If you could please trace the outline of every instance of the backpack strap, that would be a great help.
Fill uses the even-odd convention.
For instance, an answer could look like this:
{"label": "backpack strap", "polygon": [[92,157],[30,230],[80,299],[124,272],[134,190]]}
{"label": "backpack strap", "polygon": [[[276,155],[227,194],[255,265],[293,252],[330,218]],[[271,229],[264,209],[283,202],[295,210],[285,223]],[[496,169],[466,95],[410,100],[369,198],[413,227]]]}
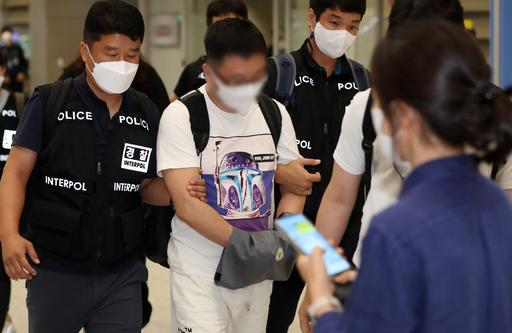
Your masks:
{"label": "backpack strap", "polygon": [[14,95],[16,103],[16,111],[18,119],[21,119],[24,109],[25,105],[25,97],[23,93],[18,92],[14,92]]}
{"label": "backpack strap", "polygon": [[145,118],[148,122],[150,133],[156,134],[158,126],[159,120],[154,116],[156,115],[155,110],[156,106],[154,104],[147,95],[134,89],[130,88],[128,91],[129,95],[128,96],[135,102],[139,104],[144,114]]}
{"label": "backpack strap", "polygon": [[504,161],[497,161],[492,163],[492,169],[490,179],[494,181],[496,181],[496,178],[499,171],[502,166],[507,163],[507,160],[502,160]]}
{"label": "backpack strap", "polygon": [[64,104],[71,89],[73,78],[69,78],[62,81],[60,80],[48,85],[41,86],[37,88],[40,93],[43,103],[45,106],[45,110],[43,118],[43,132],[45,145],[49,140],[55,124],[54,117],[50,116],[61,111]]}
{"label": "backpack strap", "polygon": [[373,98],[370,93],[368,100],[365,111],[362,126],[363,137],[362,144],[362,148],[364,152],[365,156],[365,171],[363,177],[365,181],[365,198],[370,190],[371,171],[373,156],[373,144],[376,138],[376,133],[373,124],[371,114],[371,110],[373,102]]}
{"label": "backpack strap", "polygon": [[270,57],[276,64],[277,73],[274,98],[281,103],[286,107],[293,103],[294,99],[292,95],[297,71],[297,66],[294,58],[290,53],[285,53]]}
{"label": "backpack strap", "polygon": [[209,139],[210,126],[206,103],[203,94],[197,90],[196,90],[179,99],[187,108],[189,113],[192,132],[194,139],[197,155],[199,156],[201,152],[205,149]]}
{"label": "backpack strap", "polygon": [[271,133],[276,149],[277,150],[282,128],[282,116],[279,108],[276,102],[267,96],[265,95],[260,95],[259,106]]}
{"label": "backpack strap", "polygon": [[363,91],[367,90],[370,86],[368,75],[366,68],[361,64],[351,59],[347,58],[352,74],[357,84],[359,91]]}
{"label": "backpack strap", "polygon": [[[187,108],[189,113],[192,132],[194,139],[197,156],[205,149],[209,139],[210,126],[206,103],[203,94],[197,90],[196,90],[179,99]],[[275,101],[264,95],[260,95],[259,106],[271,133],[276,149],[280,138],[282,124],[282,116],[279,108]]]}

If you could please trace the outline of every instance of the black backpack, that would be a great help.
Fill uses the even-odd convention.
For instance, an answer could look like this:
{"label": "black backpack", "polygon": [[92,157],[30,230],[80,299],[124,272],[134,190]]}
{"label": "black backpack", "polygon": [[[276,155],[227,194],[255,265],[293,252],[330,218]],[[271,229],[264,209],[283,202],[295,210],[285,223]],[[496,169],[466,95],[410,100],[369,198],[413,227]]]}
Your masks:
{"label": "black backpack", "polygon": [[[183,96],[180,100],[188,109],[191,126],[197,154],[199,156],[206,146],[208,142],[210,134],[210,126],[208,112],[204,96],[198,89]],[[166,219],[157,221],[156,223],[146,224],[147,231],[145,239],[146,249],[146,255],[150,260],[168,268],[167,246],[170,239],[171,228],[170,221],[174,214],[174,210],[171,216],[166,216]],[[276,148],[278,144],[281,132],[282,124],[282,117],[278,105],[270,98],[261,94],[259,101],[259,105],[270,131]],[[157,207],[152,207],[152,209],[160,209]],[[153,217],[152,221],[156,221]]]}
{"label": "black backpack", "polygon": [[[274,94],[274,98],[290,110],[294,103],[293,92],[295,79],[297,72],[297,67],[300,66],[292,55],[287,53],[274,56],[270,58],[276,63],[277,74],[276,81],[276,88]],[[372,99],[371,94],[366,108],[362,126],[363,134],[362,147],[365,154],[365,170],[363,178],[365,197],[367,197],[370,188],[371,172],[371,167],[373,155],[373,143],[376,137],[376,133],[373,125],[371,115]],[[360,91],[364,91],[370,88],[370,84],[367,71],[363,65],[353,60],[347,58],[350,69]]]}
{"label": "black backpack", "polygon": [[[207,109],[206,102],[202,93],[196,90],[179,99],[187,108],[189,112],[192,132],[193,133],[196,150],[198,156],[205,148],[209,139],[210,124]],[[271,134],[276,148],[278,144],[281,132],[282,124],[282,117],[278,105],[270,98],[264,95],[260,95],[258,103]]]}

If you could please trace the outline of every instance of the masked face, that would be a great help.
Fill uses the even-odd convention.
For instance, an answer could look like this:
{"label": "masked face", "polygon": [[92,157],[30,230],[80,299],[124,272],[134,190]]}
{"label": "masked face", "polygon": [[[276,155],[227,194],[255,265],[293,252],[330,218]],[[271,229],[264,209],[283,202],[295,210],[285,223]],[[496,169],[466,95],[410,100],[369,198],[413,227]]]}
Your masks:
{"label": "masked face", "polygon": [[130,87],[136,74],[138,68],[138,64],[136,64],[124,61],[109,61],[96,63],[91,54],[88,45],[87,48],[88,53],[95,66],[92,71],[86,63],[86,67],[94,78],[97,85],[104,91],[110,94],[122,94]]}
{"label": "masked face", "polygon": [[247,57],[234,54],[228,54],[222,60],[209,62],[204,67],[204,71],[206,76],[208,93],[212,93],[227,109],[223,111],[245,115],[257,105],[257,100],[263,86],[267,79],[267,60],[265,54],[257,53]]}
{"label": "masked face", "polygon": [[371,110],[372,119],[373,123],[377,136],[377,140],[379,140],[380,146],[382,153],[387,160],[394,165],[398,172],[402,177],[408,174],[412,168],[412,166],[410,162],[402,160],[399,153],[398,147],[398,143],[403,134],[403,130],[399,129],[395,135],[393,136],[383,132],[382,129],[383,122],[385,121],[383,112],[380,107],[373,107]]}
{"label": "masked face", "polygon": [[233,86],[225,85],[217,75],[213,74],[217,90],[216,92],[218,96],[226,106],[240,114],[245,115],[257,104],[257,98],[261,91],[266,81],[266,77],[258,82],[248,83]]}
{"label": "masked face", "polygon": [[331,30],[327,29],[319,22],[315,25],[314,34],[316,44],[322,53],[331,58],[336,59],[340,57],[345,54],[348,49],[352,46],[356,39],[357,35],[353,35],[346,30]]}

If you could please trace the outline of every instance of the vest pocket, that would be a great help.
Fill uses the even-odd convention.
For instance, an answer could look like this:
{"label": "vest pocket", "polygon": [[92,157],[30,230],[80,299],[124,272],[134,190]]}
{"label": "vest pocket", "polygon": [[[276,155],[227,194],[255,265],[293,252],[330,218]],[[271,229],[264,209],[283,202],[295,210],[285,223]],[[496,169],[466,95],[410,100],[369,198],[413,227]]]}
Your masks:
{"label": "vest pocket", "polygon": [[142,240],[142,234],[144,226],[144,222],[143,222],[145,210],[142,205],[136,208],[118,215],[113,213],[111,221],[106,231],[105,237],[106,241],[103,244],[103,251],[106,255],[106,262],[110,265],[114,266],[120,263],[130,255],[134,254],[140,245]]}
{"label": "vest pocket", "polygon": [[142,235],[144,227],[144,216],[146,209],[142,206],[141,206],[133,210],[120,214],[122,224],[123,238],[125,245],[125,253],[129,253],[135,250],[140,244],[142,239]]}
{"label": "vest pocket", "polygon": [[69,208],[63,205],[57,205],[48,201],[35,199],[32,202],[29,212],[30,234],[34,244],[44,250],[64,258],[73,259],[83,259],[87,246],[83,238],[83,231],[79,230],[82,213],[81,211]]}

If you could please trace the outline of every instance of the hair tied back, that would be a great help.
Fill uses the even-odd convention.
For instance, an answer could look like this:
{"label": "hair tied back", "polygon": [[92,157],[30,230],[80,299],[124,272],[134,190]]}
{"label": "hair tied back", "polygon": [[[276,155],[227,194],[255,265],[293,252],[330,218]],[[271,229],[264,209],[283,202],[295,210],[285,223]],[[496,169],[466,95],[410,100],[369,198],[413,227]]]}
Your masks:
{"label": "hair tied back", "polygon": [[481,104],[488,103],[492,101],[494,96],[492,90],[493,90],[493,86],[490,82],[486,81],[481,81],[477,83],[475,91],[473,98],[476,103]]}

